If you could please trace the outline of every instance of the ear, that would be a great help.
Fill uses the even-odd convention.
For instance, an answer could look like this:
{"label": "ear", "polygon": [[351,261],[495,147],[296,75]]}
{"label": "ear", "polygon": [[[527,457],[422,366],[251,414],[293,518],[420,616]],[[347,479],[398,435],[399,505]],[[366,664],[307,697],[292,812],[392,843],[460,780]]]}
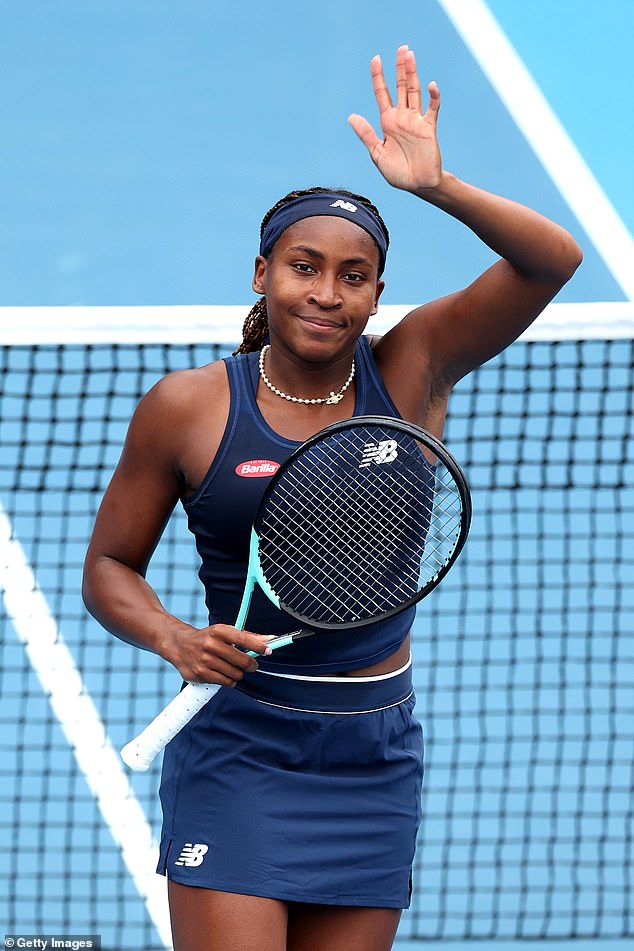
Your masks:
{"label": "ear", "polygon": [[385,282],[380,279],[377,283],[376,290],[373,307],[370,313],[370,317],[376,314],[378,309],[378,305],[379,299],[385,287]]}
{"label": "ear", "polygon": [[267,259],[260,255],[255,258],[254,275],[252,282],[252,289],[259,294],[265,294],[264,283],[264,277],[268,264]]}

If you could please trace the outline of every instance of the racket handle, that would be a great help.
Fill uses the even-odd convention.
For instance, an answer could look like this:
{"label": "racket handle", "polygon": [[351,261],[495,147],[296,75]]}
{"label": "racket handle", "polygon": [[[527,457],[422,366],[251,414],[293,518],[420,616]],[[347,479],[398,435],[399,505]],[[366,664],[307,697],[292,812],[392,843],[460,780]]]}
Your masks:
{"label": "racket handle", "polygon": [[[267,643],[267,648],[273,651],[279,648],[290,645],[299,639],[313,635],[315,631],[311,629],[301,629],[285,635],[281,635],[274,638]],[[246,651],[248,655],[256,658],[261,656],[257,651]]]}
{"label": "racket handle", "polygon": [[141,733],[122,748],[120,754],[125,764],[133,770],[139,772],[146,771],[156,757],[170,741],[219,690],[220,685],[209,683],[205,684],[187,684]]}
{"label": "racket handle", "polygon": [[[173,738],[218,691],[219,684],[187,684],[139,735],[124,746],[120,752],[121,758],[128,767],[137,772],[142,772],[147,770],[155,758]],[[303,629],[274,639],[266,646],[275,649],[292,643],[298,639],[313,634],[313,630]],[[249,651],[250,656],[260,656],[255,652]]]}

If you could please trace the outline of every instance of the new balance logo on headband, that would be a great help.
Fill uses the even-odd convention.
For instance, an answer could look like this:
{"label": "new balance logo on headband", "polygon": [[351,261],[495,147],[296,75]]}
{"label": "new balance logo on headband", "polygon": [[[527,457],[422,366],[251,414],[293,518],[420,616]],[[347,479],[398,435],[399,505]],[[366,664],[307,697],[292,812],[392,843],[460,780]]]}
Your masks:
{"label": "new balance logo on headband", "polygon": [[329,205],[331,207],[336,208],[340,208],[349,212],[357,212],[357,206],[350,202],[338,199]]}
{"label": "new balance logo on headband", "polygon": [[176,866],[196,867],[202,864],[204,857],[208,851],[209,846],[205,844],[199,844],[185,843],[183,848],[178,858],[175,863]]}
{"label": "new balance logo on headband", "polygon": [[366,443],[363,448],[362,457],[359,468],[370,466],[372,463],[381,464],[393,462],[398,457],[398,445],[396,440],[384,440],[376,443],[372,442]]}
{"label": "new balance logo on headband", "polygon": [[260,246],[260,254],[267,259],[276,242],[284,231],[297,221],[316,216],[332,215],[347,218],[370,235],[376,243],[379,251],[379,275],[383,272],[389,242],[385,227],[378,216],[376,210],[363,204],[348,200],[335,192],[317,193],[310,192],[283,203],[271,213],[261,235]]}

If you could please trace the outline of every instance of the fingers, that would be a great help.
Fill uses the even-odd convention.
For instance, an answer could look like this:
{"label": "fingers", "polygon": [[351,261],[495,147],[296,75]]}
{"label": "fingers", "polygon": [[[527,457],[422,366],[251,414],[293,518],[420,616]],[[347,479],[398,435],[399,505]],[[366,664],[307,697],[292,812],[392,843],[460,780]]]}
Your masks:
{"label": "fingers", "polygon": [[179,671],[185,680],[195,683],[218,683],[225,686],[234,686],[243,676],[245,672],[254,672],[258,666],[257,661],[246,653],[247,649],[263,656],[270,652],[267,643],[270,637],[245,631],[240,631],[233,627],[219,624],[196,632],[189,638],[183,653],[182,661],[178,666]]}
{"label": "fingers", "polygon": [[440,107],[440,103],[441,99],[440,95],[440,91],[435,81],[433,81],[428,84],[429,102],[427,110],[424,117],[435,124],[436,124]]}
{"label": "fingers", "polygon": [[275,635],[261,635],[246,631],[233,628],[228,629],[233,644],[245,651],[254,651],[261,655],[272,653],[268,647],[268,641],[272,639]]}
{"label": "fingers", "polygon": [[[405,92],[404,96],[399,95],[399,104],[419,114],[423,112],[422,94],[417,69],[415,53],[407,47],[400,47],[397,56],[397,84],[399,75],[398,68],[399,54],[401,54],[403,63],[402,70],[403,79],[402,81]],[[432,81],[428,84],[429,102],[425,117],[435,123],[437,119],[440,103],[440,92],[436,82]]]}
{"label": "fingers", "polygon": [[376,147],[380,144],[380,140],[376,134],[371,124],[363,117],[357,114],[353,114],[348,117],[348,122],[372,155]]}
{"label": "fingers", "polygon": [[407,49],[403,58],[403,72],[404,98],[403,105],[419,114],[422,110],[422,100],[420,84],[417,72],[415,55],[413,51]]}
{"label": "fingers", "polygon": [[376,55],[371,60],[370,66],[373,88],[380,114],[393,107],[392,100],[384,78],[382,64],[380,56]]}
{"label": "fingers", "polygon": [[397,98],[397,106],[401,108],[408,108],[408,68],[406,64],[408,57],[409,48],[406,44],[398,48],[396,56],[396,76]]}
{"label": "fingers", "polygon": [[[396,104],[397,108],[407,109],[419,114],[423,112],[421,87],[418,75],[415,54],[406,44],[398,48],[396,56],[396,85],[397,95]],[[374,93],[381,114],[395,107],[385,80],[380,56],[376,55],[372,58],[370,66]],[[440,103],[440,93],[435,82],[428,85],[430,99],[426,116],[435,121]],[[361,139],[370,148],[364,135],[368,136],[371,126],[364,120],[364,134],[351,120],[358,117],[350,117],[351,124]]]}

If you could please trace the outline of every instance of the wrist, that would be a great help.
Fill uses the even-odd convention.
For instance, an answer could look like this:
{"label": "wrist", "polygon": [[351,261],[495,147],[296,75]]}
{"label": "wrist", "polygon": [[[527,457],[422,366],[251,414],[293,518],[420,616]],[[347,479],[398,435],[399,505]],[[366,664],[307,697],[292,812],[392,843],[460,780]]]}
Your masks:
{"label": "wrist", "polygon": [[156,644],[156,653],[178,670],[182,659],[182,646],[185,640],[195,634],[197,630],[194,626],[181,621],[170,615],[163,615],[157,628],[158,632]]}
{"label": "wrist", "polygon": [[412,194],[421,199],[436,205],[442,203],[445,198],[449,198],[452,192],[459,180],[451,173],[443,168],[440,173],[439,181],[435,184],[416,187],[412,188]]}

